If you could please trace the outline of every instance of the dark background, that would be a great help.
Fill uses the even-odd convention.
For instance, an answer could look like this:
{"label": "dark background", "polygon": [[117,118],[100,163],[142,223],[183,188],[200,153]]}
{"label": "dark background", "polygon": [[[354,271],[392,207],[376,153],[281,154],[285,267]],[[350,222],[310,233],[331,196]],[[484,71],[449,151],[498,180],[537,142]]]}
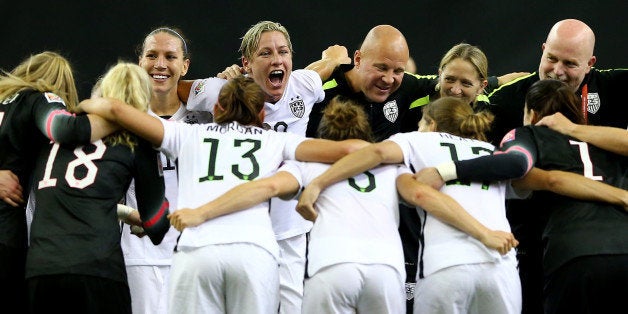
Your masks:
{"label": "dark background", "polygon": [[420,74],[435,74],[441,56],[453,45],[463,41],[481,47],[489,59],[489,74],[496,75],[514,71],[535,71],[538,66],[541,46],[550,28],[556,21],[566,18],[577,18],[591,26],[596,34],[597,68],[626,67],[628,24],[625,19],[628,12],[628,1],[538,0],[437,1],[433,0],[411,1],[274,1],[175,0],[133,1],[91,1],[87,0],[49,1],[0,0],[0,69],[10,70],[30,54],[52,49],[66,56],[73,65],[81,99],[86,97],[97,77],[119,60],[137,62],[136,47],[151,29],[164,24],[179,27],[191,41],[192,62],[187,78],[191,79],[213,76],[227,66],[239,62],[238,50],[241,37],[250,26],[261,20],[270,20],[282,23],[290,32],[294,49],[294,69],[301,68],[320,57],[321,51],[333,44],[346,45],[352,55],[370,28],[378,24],[392,24],[405,34]]}

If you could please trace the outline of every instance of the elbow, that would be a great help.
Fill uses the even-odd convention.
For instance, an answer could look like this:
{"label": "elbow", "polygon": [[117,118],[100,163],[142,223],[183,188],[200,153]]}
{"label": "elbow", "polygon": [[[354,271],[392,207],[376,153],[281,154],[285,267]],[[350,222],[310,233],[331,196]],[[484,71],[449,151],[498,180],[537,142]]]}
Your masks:
{"label": "elbow", "polygon": [[112,100],[111,106],[110,109],[110,114],[117,120],[118,118],[121,114],[122,106],[121,108],[121,103],[117,100]]}
{"label": "elbow", "polygon": [[548,170],[548,175],[546,176],[544,181],[546,186],[545,189],[551,191],[555,191],[560,190],[562,185],[563,181],[559,179],[559,177],[555,175],[553,175],[557,172],[553,170],[549,171]]}
{"label": "elbow", "polygon": [[529,171],[528,167],[525,165],[520,164],[518,165],[513,167],[513,178],[523,178]]}

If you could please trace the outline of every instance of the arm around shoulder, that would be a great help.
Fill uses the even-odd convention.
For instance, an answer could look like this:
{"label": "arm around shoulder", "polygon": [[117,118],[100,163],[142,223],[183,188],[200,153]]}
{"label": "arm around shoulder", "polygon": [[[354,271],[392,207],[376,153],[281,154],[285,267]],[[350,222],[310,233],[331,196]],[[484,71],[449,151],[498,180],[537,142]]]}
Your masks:
{"label": "arm around shoulder", "polygon": [[628,130],[613,127],[575,124],[559,112],[549,116],[544,117],[535,125],[541,125],[546,126],[553,130],[589,143],[609,151],[626,156],[628,156]]}

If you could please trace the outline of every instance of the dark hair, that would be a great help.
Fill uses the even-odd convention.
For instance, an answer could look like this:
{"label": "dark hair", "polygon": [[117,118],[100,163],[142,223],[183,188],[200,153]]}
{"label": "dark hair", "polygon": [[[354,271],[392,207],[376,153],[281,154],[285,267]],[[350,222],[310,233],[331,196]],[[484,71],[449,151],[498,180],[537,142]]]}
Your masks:
{"label": "dark hair", "polygon": [[165,26],[161,26],[154,29],[145,36],[142,42],[138,45],[136,49],[137,55],[141,58],[144,52],[146,39],[147,38],[154,35],[158,33],[166,33],[172,36],[180,39],[181,43],[181,47],[183,54],[184,59],[191,59],[191,54],[188,48],[190,42],[179,28],[175,27]]}
{"label": "dark hair", "polygon": [[563,114],[568,119],[577,124],[585,124],[584,116],[580,108],[580,100],[573,91],[567,84],[555,79],[545,79],[536,82],[530,87],[526,95],[525,100],[527,110],[534,110],[537,114],[539,119],[546,116],[559,112]]}
{"label": "dark hair", "polygon": [[319,125],[317,132],[320,138],[333,140],[360,139],[372,142],[372,137],[371,128],[366,114],[363,109],[352,100],[338,95],[333,98],[323,111],[323,116]]}
{"label": "dark hair", "polygon": [[490,130],[494,115],[487,111],[474,112],[470,105],[459,98],[449,96],[447,97],[442,97],[428,104],[422,109],[423,117],[426,121],[434,121],[436,124],[436,131],[443,132],[466,138],[470,138],[485,141],[487,140],[485,133]]}
{"label": "dark hair", "polygon": [[265,94],[260,86],[250,77],[239,76],[230,80],[221,88],[216,106],[214,110],[214,122],[221,124],[236,121],[243,125],[252,125],[262,127],[263,123],[263,118],[260,114],[264,108],[265,98]]}

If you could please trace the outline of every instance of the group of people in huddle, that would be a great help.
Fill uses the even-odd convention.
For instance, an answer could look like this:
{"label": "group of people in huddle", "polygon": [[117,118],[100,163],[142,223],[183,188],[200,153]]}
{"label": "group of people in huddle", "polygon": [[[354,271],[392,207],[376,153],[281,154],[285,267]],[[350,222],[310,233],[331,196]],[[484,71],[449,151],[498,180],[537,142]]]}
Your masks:
{"label": "group of people in huddle", "polygon": [[304,69],[292,70],[292,43],[287,29],[278,22],[262,21],[250,27],[241,39],[241,65],[231,65],[214,77],[184,80],[191,62],[187,39],[178,27],[160,26],[148,33],[138,48],[138,62],[118,62],[99,79],[90,98],[79,102],[70,63],[55,51],[34,54],[0,77],[0,280],[3,304],[17,313],[71,312],[78,313],[608,313],[621,309],[628,287],[628,119],[621,105],[622,88],[628,83],[628,69],[595,69],[594,32],[582,21],[567,18],[552,26],[544,43],[538,71],[489,76],[487,56],[475,45],[460,42],[444,54],[436,74],[422,75],[408,72],[409,50],[405,36],[393,25],[377,25],[370,30],[352,57],[342,45],[332,45]]}

